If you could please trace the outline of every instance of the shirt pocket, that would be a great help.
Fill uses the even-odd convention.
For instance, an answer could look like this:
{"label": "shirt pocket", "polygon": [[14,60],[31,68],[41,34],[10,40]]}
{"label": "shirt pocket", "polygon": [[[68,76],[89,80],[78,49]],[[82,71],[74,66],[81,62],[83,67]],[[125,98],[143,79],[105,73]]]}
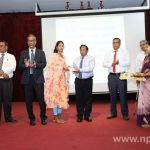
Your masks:
{"label": "shirt pocket", "polygon": [[12,65],[11,59],[5,58],[7,59],[4,59],[3,63],[2,68],[4,71],[9,69]]}

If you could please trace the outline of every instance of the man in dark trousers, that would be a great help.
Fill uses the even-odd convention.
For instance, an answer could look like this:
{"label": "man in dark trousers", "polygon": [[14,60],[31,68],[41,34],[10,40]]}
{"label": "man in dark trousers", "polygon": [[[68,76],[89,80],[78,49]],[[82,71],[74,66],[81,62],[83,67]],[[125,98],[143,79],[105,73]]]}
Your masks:
{"label": "man in dark trousers", "polygon": [[75,83],[76,98],[77,116],[77,122],[82,122],[84,115],[84,120],[85,120],[91,123],[92,119],[90,115],[92,111],[92,96],[93,78],[93,70],[95,66],[95,61],[94,57],[87,55],[88,53],[88,47],[85,45],[81,45],[80,48],[80,54],[82,55],[76,58],[75,58],[73,66],[75,69],[74,71],[76,76]]}
{"label": "man in dark trousers", "polygon": [[130,61],[129,56],[127,50],[120,48],[121,44],[121,40],[118,38],[114,38],[113,41],[113,50],[109,51],[108,52],[105,56],[103,66],[107,68],[108,68],[109,73],[108,78],[108,85],[110,93],[110,102],[111,104],[110,113],[107,117],[107,119],[112,119],[117,117],[117,111],[116,107],[117,99],[117,95],[119,92],[121,106],[121,110],[123,117],[124,120],[129,120],[128,112],[127,95],[127,80],[120,80],[120,74],[125,72],[127,71],[130,64]]}
{"label": "man in dark trousers", "polygon": [[35,93],[40,106],[40,111],[41,123],[42,125],[46,125],[47,124],[46,107],[44,100],[44,80],[43,69],[45,68],[46,64],[46,60],[44,51],[41,50],[36,48],[36,43],[37,43],[35,35],[31,34],[27,37],[27,43],[29,47],[29,48],[23,51],[22,51],[19,62],[19,66],[22,71],[22,77],[21,82],[24,86],[25,94],[26,106],[28,114],[28,116],[30,120],[30,125],[34,126],[35,124],[36,126],[36,120],[33,110],[33,104],[32,104],[34,93]]}
{"label": "man in dark trousers", "polygon": [[14,74],[12,73],[15,71],[16,67],[16,61],[15,56],[7,52],[8,47],[8,43],[5,41],[0,41],[0,122],[1,120],[1,111],[2,105],[3,103],[4,113],[5,120],[6,122],[10,122],[12,123],[17,121],[17,120],[13,118],[11,113],[12,111],[12,100],[13,88],[13,84],[12,79]]}

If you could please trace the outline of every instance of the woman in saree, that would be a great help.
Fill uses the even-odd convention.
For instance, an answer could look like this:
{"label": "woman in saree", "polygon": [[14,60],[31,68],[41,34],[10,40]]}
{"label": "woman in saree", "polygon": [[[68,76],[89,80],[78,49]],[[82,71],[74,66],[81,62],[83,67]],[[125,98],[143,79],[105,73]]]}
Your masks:
{"label": "woman in saree", "polygon": [[143,62],[143,66],[141,71],[140,73],[136,73],[135,77],[145,77],[146,79],[146,81],[142,81],[140,82],[139,91],[138,103],[137,110],[137,125],[143,127],[150,127],[150,46],[147,46],[146,49],[147,56],[145,58]]}
{"label": "woman in saree", "polygon": [[47,108],[52,108],[54,117],[54,119],[53,121],[57,123],[63,123],[65,122],[61,115],[62,113],[62,109],[67,109],[69,105],[68,104],[68,93],[69,79],[68,81],[69,76],[67,76],[68,72],[69,72],[69,68],[66,64],[66,62],[65,58],[63,54],[64,45],[63,41],[58,41],[56,44],[54,51],[54,52],[50,58],[47,68],[47,74],[45,80],[45,87],[44,92],[45,102],[47,106]]}

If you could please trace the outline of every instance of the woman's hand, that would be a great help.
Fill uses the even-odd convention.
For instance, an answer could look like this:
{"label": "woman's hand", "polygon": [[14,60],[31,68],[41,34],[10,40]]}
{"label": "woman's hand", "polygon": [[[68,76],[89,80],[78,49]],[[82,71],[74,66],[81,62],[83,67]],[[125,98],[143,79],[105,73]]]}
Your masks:
{"label": "woman's hand", "polygon": [[137,77],[144,77],[144,73],[136,73],[132,76]]}
{"label": "woman's hand", "polygon": [[145,59],[143,63],[145,64],[149,62],[149,58]]}
{"label": "woman's hand", "polygon": [[69,71],[69,66],[64,66],[63,69],[65,71]]}

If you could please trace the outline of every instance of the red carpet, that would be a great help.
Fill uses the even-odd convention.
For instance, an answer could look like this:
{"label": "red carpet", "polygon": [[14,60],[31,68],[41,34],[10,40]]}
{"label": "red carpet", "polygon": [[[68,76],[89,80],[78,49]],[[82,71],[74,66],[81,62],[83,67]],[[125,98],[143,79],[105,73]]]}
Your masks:
{"label": "red carpet", "polygon": [[[34,104],[34,108],[37,119],[37,126],[30,126],[28,121],[24,103],[16,103],[16,101],[13,105],[13,113],[15,117],[19,120],[18,123],[10,124],[3,121],[0,126],[0,150],[108,150],[112,149],[117,150],[150,150],[150,129],[146,129],[142,128],[136,126],[136,117],[133,116],[134,109],[134,102],[129,103],[130,116],[130,120],[126,121],[122,120],[122,117],[120,113],[120,105],[118,105],[118,118],[111,120],[107,120],[106,117],[109,111],[109,103],[94,103],[92,116],[94,121],[91,123],[84,122],[80,123],[76,123],[76,119],[75,115],[76,115],[75,105],[71,104],[70,108],[66,111],[64,111],[63,115],[66,120],[66,124],[56,124],[52,122],[52,115],[50,110],[47,111],[47,115],[49,116],[48,125],[42,126],[40,123],[38,104],[36,103]],[[124,137],[139,138],[143,137],[149,141],[149,143],[144,142],[144,140],[140,141],[132,142],[131,141],[125,142],[115,143],[112,138],[117,136],[118,138],[119,136]]]}

